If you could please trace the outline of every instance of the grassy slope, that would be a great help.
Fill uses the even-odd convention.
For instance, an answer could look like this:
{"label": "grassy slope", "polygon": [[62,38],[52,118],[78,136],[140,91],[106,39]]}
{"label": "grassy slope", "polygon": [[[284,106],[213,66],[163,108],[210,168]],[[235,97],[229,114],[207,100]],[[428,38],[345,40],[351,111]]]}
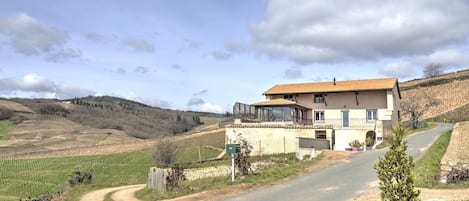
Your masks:
{"label": "grassy slope", "polygon": [[448,131],[440,136],[427,151],[423,157],[418,161],[416,163],[413,173],[416,177],[415,181],[415,185],[419,187],[432,187],[438,183],[438,181],[440,170],[440,162],[442,158],[446,151],[448,145],[451,138],[451,131]]}
{"label": "grassy slope", "polygon": [[213,117],[209,121],[216,119],[220,121],[224,118],[220,115],[207,113],[171,110],[153,107],[140,103],[120,98],[107,96],[97,97],[88,97],[72,99],[63,101],[54,99],[8,99],[11,101],[17,102],[30,108],[37,113],[40,113],[41,109],[49,105],[60,105],[66,109],[65,114],[60,113],[59,116],[64,116],[68,119],[83,125],[95,128],[103,128],[116,129],[125,131],[128,135],[144,139],[179,134],[190,130],[195,126],[200,125],[197,118],[208,117]]}
{"label": "grassy slope", "polygon": [[440,136],[435,142],[427,151],[423,157],[418,161],[416,162],[415,167],[413,171],[415,178],[414,184],[418,187],[433,188],[469,188],[469,182],[465,182],[458,184],[445,184],[439,183],[440,171],[440,162],[445,153],[450,141],[452,131],[448,131]]}
{"label": "grassy slope", "polygon": [[[184,181],[180,183],[180,188],[172,192],[160,192],[148,189],[144,189],[136,192],[136,197],[141,200],[146,201],[159,200],[172,198],[186,195],[209,190],[222,189],[231,186],[244,185],[248,184],[253,185],[265,184],[282,179],[300,172],[313,165],[322,158],[322,155],[310,161],[301,162],[295,159],[294,154],[281,154],[279,155],[267,156],[262,159],[266,160],[275,161],[276,165],[265,169],[261,172],[257,174],[253,174],[242,177],[238,175],[236,181],[232,184],[229,177],[220,177],[206,178],[193,181]],[[261,160],[261,158],[251,159],[254,160]]]}
{"label": "grassy slope", "polygon": [[[70,191],[66,200],[76,200],[84,193],[96,189],[108,187],[132,184],[146,183],[147,176],[149,168],[154,166],[152,158],[152,151],[151,151],[93,156],[67,157],[57,158],[4,160],[0,159],[0,200],[18,200],[18,197],[35,196],[59,190],[63,184],[67,182],[73,171],[81,168],[84,170],[93,164],[95,180],[92,185],[81,186],[73,189]],[[223,148],[224,142],[224,132],[220,132],[177,141],[179,163],[186,163],[198,160],[198,148],[201,144],[201,151],[202,159],[207,159],[216,157],[220,152],[216,150],[203,147],[203,145],[208,145],[216,147]],[[228,164],[229,160],[208,163],[187,165],[187,167],[204,166],[223,163]]]}
{"label": "grassy slope", "polygon": [[[10,160],[0,160],[0,196],[0,200],[4,200],[9,197],[12,200],[18,200],[18,196],[24,198],[30,195],[34,197],[59,190],[69,179],[73,171],[78,169],[85,170],[93,166],[94,176],[95,179],[92,185],[86,185],[75,188],[69,192],[69,197],[65,200],[75,200],[85,192],[95,189],[116,186],[135,184],[146,183],[147,176],[149,168],[153,166],[152,153],[148,152],[137,152],[96,156],[69,157],[59,158],[32,159]],[[194,146],[190,146],[178,149],[179,162],[185,162],[197,160],[198,156],[198,149]],[[219,153],[218,151],[201,147],[201,151],[203,159],[216,157]]]}
{"label": "grassy slope", "polygon": [[456,109],[439,115],[433,118],[431,118],[432,121],[447,122],[455,123],[456,122],[465,121],[469,121],[469,103],[465,105]]}
{"label": "grassy slope", "polygon": [[13,129],[15,125],[10,121],[8,120],[1,120],[0,123],[0,140],[4,140],[8,139],[8,136],[6,135],[9,131]]}

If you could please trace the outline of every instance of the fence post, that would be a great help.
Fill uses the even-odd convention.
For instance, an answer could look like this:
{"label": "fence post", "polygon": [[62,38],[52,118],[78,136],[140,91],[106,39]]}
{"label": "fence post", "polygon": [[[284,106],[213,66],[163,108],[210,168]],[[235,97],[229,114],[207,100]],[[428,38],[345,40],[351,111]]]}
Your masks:
{"label": "fence post", "polygon": [[202,160],[201,159],[201,151],[200,146],[199,144],[198,149],[199,162],[200,164]]}

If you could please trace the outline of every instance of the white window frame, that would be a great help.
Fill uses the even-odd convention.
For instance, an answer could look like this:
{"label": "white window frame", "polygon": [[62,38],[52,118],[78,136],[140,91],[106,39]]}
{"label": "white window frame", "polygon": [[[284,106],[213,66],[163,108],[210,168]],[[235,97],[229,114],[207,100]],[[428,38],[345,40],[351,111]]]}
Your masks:
{"label": "white window frame", "polygon": [[[325,112],[323,111],[315,111],[314,114],[314,118],[315,122],[324,122],[325,120]],[[316,115],[319,114],[319,116]]]}
{"label": "white window frame", "polygon": [[374,121],[378,120],[378,110],[376,109],[367,109],[366,112],[366,120],[369,121]]}

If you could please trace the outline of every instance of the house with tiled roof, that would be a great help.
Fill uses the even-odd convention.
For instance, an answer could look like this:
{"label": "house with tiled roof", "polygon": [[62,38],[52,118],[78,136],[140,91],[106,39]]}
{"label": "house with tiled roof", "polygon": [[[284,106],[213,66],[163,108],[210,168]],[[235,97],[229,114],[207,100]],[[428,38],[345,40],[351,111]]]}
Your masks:
{"label": "house with tiled roof", "polygon": [[[239,136],[247,139],[254,149],[253,154],[288,153],[297,150],[299,138],[312,139],[320,142],[317,148],[322,147],[337,150],[344,150],[348,148],[351,141],[357,140],[364,143],[368,137],[368,146],[374,146],[383,141],[384,136],[391,132],[391,127],[398,122],[400,115],[400,93],[397,78],[383,78],[379,79],[372,79],[337,81],[304,83],[286,84],[277,84],[263,93],[267,100],[249,104],[235,104],[233,110],[236,119],[234,124],[226,126],[226,143],[234,143]],[[323,146],[325,141],[327,146]]]}

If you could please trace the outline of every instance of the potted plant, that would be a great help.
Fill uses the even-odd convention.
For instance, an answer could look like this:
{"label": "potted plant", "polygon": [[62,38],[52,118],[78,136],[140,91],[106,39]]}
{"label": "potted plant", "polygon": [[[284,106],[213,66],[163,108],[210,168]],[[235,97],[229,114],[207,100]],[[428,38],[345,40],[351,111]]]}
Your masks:
{"label": "potted plant", "polygon": [[362,143],[357,140],[354,140],[349,143],[350,147],[352,147],[352,151],[359,151],[361,146],[364,144]]}
{"label": "potted plant", "polygon": [[372,137],[367,137],[365,141],[366,149],[367,150],[372,150],[372,146],[374,145],[374,139],[370,138]]}

